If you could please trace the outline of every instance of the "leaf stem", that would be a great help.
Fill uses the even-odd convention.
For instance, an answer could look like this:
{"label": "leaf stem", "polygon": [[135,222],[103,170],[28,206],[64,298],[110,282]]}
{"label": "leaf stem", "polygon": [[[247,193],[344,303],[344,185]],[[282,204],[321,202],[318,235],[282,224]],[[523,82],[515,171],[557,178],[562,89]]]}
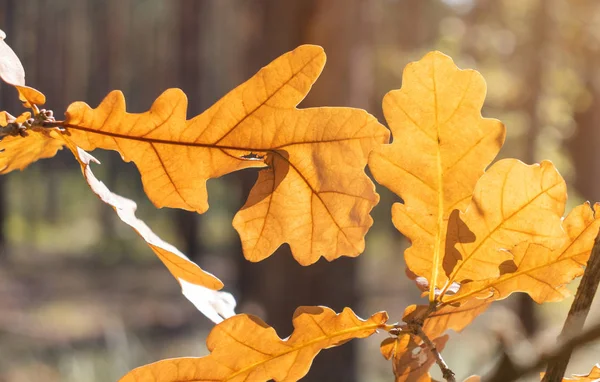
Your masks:
{"label": "leaf stem", "polygon": [[49,128],[60,127],[64,127],[65,123],[65,121],[45,121],[40,124],[42,127]]}
{"label": "leaf stem", "polygon": [[[580,333],[587,317],[594,297],[597,291],[600,280],[600,231],[595,240],[594,245],[585,270],[559,338],[560,342],[564,340]],[[549,382],[562,381],[563,377],[572,354],[572,349],[565,352],[553,362],[549,363],[544,377],[543,382]]]}

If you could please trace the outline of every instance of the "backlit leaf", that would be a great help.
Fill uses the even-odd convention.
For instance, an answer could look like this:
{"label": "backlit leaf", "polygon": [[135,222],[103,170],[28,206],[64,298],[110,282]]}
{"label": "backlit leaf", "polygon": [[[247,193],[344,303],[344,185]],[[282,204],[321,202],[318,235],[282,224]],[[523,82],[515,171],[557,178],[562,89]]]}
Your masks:
{"label": "backlit leaf", "polygon": [[[568,378],[564,378],[563,381],[566,382],[574,381],[587,382],[596,382],[600,381],[600,364],[596,364],[592,369],[587,375],[581,374],[575,374]],[[543,374],[542,372],[542,376],[543,378]]]}
{"label": "backlit leaf", "polygon": [[203,212],[208,208],[206,180],[249,167],[270,167],[262,172],[245,205],[235,218],[234,225],[241,237],[245,256],[253,262],[266,258],[283,243],[288,242],[296,259],[302,264],[312,264],[322,256],[330,260],[343,256],[356,256],[364,250],[364,236],[373,222],[369,214],[379,198],[364,171],[368,155],[372,148],[388,140],[388,131],[365,111],[351,108],[319,108],[297,109],[296,105],[303,99],[323,68],[325,55],[321,47],[305,45],[283,55],[261,70],[252,78],[232,91],[201,115],[186,121],[187,99],[181,90],[171,89],[163,93],[154,103],[148,112],[137,114],[126,113],[125,102],[121,92],[111,92],[95,110],[80,102],[72,104],[67,111],[66,127],[75,143],[87,151],[99,148],[118,150],[125,160],[134,162],[140,171],[145,191],[157,207],[165,206]]}
{"label": "backlit leaf", "polygon": [[106,186],[95,177],[90,168],[90,162],[99,163],[95,158],[66,139],[66,143],[80,163],[84,177],[92,190],[101,200],[113,208],[121,220],[134,229],[146,242],[180,284],[182,288],[182,293],[205,315],[214,322],[218,323],[234,314],[235,300],[231,294],[224,292],[216,292],[224,286],[219,279],[202,269],[190,260],[176,248],[159,237],[141,220],[134,215],[137,207],[135,202],[111,192]]}
{"label": "backlit leaf", "polygon": [[340,345],[354,338],[365,338],[384,327],[388,317],[385,312],[376,313],[367,320],[360,319],[347,307],[339,315],[327,307],[300,307],[295,311],[293,320],[294,330],[290,337],[284,340],[278,337],[274,329],[270,327],[257,317],[244,314],[237,315],[228,319],[214,327],[207,338],[207,346],[211,354],[200,358],[184,358],[164,360],[135,369],[122,378],[120,382],[174,382],[227,381],[234,382],[251,381],[256,382],[272,380],[279,381],[296,381],[306,375],[314,358],[321,350]]}
{"label": "backlit leaf", "polygon": [[588,202],[573,209],[565,219],[562,225],[564,232],[564,239],[560,247],[554,250],[542,245],[525,242],[518,245],[511,251],[514,257],[515,268],[497,278],[464,284],[457,294],[443,300],[448,303],[454,303],[488,291],[496,299],[506,298],[513,292],[526,292],[538,303],[559,301],[570,295],[565,286],[575,278],[583,274],[583,269],[591,253],[595,238],[600,228],[600,204],[596,204],[592,210]]}
{"label": "backlit leaf", "polygon": [[454,214],[448,223],[448,231],[444,267],[449,273],[449,282],[469,280],[479,280],[498,277],[503,271],[501,264],[513,258],[508,251],[521,242],[541,244],[549,248],[555,248],[561,245],[564,238],[564,233],[561,227],[561,218],[564,212],[566,197],[566,184],[553,165],[547,161],[529,166],[515,159],[505,159],[494,164],[478,181],[470,205],[464,213]]}
{"label": "backlit leaf", "polygon": [[420,61],[408,64],[403,73],[402,89],[393,91],[386,95],[383,102],[384,113],[393,134],[393,143],[374,150],[369,159],[369,165],[377,181],[401,197],[404,203],[396,203],[392,210],[394,224],[413,244],[405,253],[405,259],[408,266],[416,275],[426,277],[433,286],[442,287],[447,279],[443,263],[447,222],[453,210],[464,210],[468,205],[476,183],[486,167],[495,157],[504,141],[505,129],[499,121],[482,117],[480,112],[486,92],[485,82],[478,72],[471,70],[459,70],[450,58],[439,52],[431,52]]}
{"label": "backlit leaf", "polygon": [[62,140],[52,138],[50,134],[50,130],[45,128],[32,128],[27,130],[27,136],[24,137],[19,135],[14,136],[10,135],[3,137],[0,141],[0,174],[5,174],[17,169],[22,170],[30,164],[40,159],[54,157],[64,144]]}

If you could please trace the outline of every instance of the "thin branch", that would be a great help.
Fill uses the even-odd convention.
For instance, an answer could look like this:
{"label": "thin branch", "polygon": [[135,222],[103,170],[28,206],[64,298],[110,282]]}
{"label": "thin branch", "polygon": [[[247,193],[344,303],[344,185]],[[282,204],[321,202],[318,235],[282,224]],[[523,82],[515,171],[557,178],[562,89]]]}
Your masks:
{"label": "thin branch", "polygon": [[442,372],[443,378],[448,382],[456,382],[455,375],[453,371],[449,368],[443,359],[440,353],[437,349],[435,345],[428,337],[424,332],[421,326],[414,325],[410,328],[417,336],[421,338],[427,347],[427,348],[433,355],[437,364]]}
{"label": "thin branch", "polygon": [[488,377],[484,377],[481,381],[488,382],[511,382],[540,370],[543,366],[557,362],[566,354],[570,354],[575,350],[583,346],[600,338],[600,321],[593,326],[566,340],[552,350],[543,354],[536,361],[524,366],[517,365],[510,361],[502,368],[497,369],[495,373]]}
{"label": "thin branch", "polygon": [[546,365],[547,369],[543,382],[561,382],[573,351],[577,348],[600,337],[600,323],[586,331],[581,332],[600,282],[600,232],[596,237],[592,251],[572,305],[564,324],[563,329],[559,337],[559,346],[553,351],[542,356],[535,362],[530,365],[524,366],[515,365],[510,359],[504,359],[505,363],[502,368],[498,368],[496,373],[485,380],[490,382],[513,381]]}
{"label": "thin branch", "polygon": [[[584,273],[565,322],[559,340],[571,337],[581,332],[600,282],[600,231],[595,240],[593,248]],[[548,365],[543,382],[561,382],[565,372],[571,356],[572,351],[564,352],[560,358]]]}

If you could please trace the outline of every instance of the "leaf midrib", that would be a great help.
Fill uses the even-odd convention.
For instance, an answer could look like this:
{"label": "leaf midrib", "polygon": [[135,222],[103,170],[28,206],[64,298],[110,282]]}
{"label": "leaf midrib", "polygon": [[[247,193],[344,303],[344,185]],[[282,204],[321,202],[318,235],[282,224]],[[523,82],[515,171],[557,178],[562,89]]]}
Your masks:
{"label": "leaf midrib", "polygon": [[231,150],[243,151],[262,152],[271,152],[291,146],[310,144],[323,144],[368,139],[376,139],[384,134],[380,134],[365,136],[358,136],[343,138],[324,140],[319,140],[288,143],[272,147],[251,147],[224,145],[213,143],[185,142],[153,138],[149,138],[141,136],[133,136],[112,132],[104,131],[72,124],[65,123],[62,126],[67,128],[110,137],[143,142],[150,144],[159,144],[180,146],[206,148],[210,149]]}

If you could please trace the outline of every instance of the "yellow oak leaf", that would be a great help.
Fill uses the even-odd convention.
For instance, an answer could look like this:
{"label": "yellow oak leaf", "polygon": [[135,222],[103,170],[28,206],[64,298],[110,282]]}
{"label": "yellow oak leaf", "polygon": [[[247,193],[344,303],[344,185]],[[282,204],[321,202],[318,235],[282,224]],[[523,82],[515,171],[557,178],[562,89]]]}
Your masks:
{"label": "yellow oak leaf", "polygon": [[413,244],[405,253],[405,259],[410,270],[419,276],[426,277],[433,286],[443,287],[447,279],[442,265],[447,223],[453,210],[464,210],[468,205],[477,180],[497,154],[504,141],[505,128],[498,120],[482,118],[481,111],[486,91],[486,85],[481,75],[473,70],[459,70],[450,57],[438,52],[431,52],[419,61],[409,64],[404,70],[401,89],[388,93],[383,100],[383,110],[393,134],[393,143],[379,147],[370,154],[369,166],[376,180],[401,197],[404,203],[397,203],[392,207],[393,223]]}
{"label": "yellow oak leaf", "polygon": [[19,98],[25,107],[32,108],[35,110],[34,105],[41,105],[45,104],[46,100],[45,95],[38,90],[34,88],[27,86],[15,86],[19,94]]}
{"label": "yellow oak leaf", "polygon": [[341,345],[354,338],[366,338],[385,326],[388,317],[385,312],[376,313],[367,320],[359,319],[350,308],[346,308],[339,315],[327,307],[299,307],[294,314],[293,320],[294,330],[290,337],[284,340],[278,337],[274,329],[255,316],[244,314],[236,315],[215,326],[207,338],[207,346],[211,354],[200,358],[190,358],[168,359],[134,369],[122,378],[120,382],[170,382],[228,381],[232,382],[253,381],[257,382],[270,380],[281,381],[296,381],[306,375],[315,356],[323,349]]}
{"label": "yellow oak leaf", "polygon": [[497,278],[463,284],[457,294],[443,299],[444,303],[454,303],[488,292],[494,300],[503,299],[515,292],[527,292],[537,303],[559,301],[570,295],[565,286],[575,278],[583,274],[583,269],[591,253],[595,238],[600,228],[600,204],[595,204],[593,210],[588,203],[584,203],[571,211],[562,223],[564,240],[559,247],[553,250],[543,245],[524,242],[517,245],[512,251],[514,264],[511,270]]}
{"label": "yellow oak leaf", "polygon": [[464,213],[455,213],[449,221],[444,266],[449,274],[448,283],[480,280],[498,277],[503,270],[501,264],[513,259],[508,251],[521,242],[540,244],[550,248],[556,248],[561,245],[564,238],[561,221],[566,201],[566,184],[553,165],[547,161],[532,165],[527,165],[515,159],[504,159],[494,164],[479,180],[474,191],[472,200]]}
{"label": "yellow oak leaf", "polygon": [[245,256],[254,262],[267,257],[283,243],[289,243],[296,260],[305,265],[313,263],[323,256],[330,260],[343,256],[356,256],[364,250],[364,236],[372,223],[369,212],[380,199],[364,170],[370,150],[389,139],[389,131],[363,110],[347,108],[319,108],[297,109],[296,105],[305,97],[324,66],[325,55],[321,47],[305,45],[276,59],[249,80],[233,90],[202,114],[190,120],[186,120],[187,99],[181,90],[171,89],[163,93],[154,103],[148,112],[137,114],[127,113],[122,92],[111,92],[95,110],[78,101],[67,109],[65,125],[74,143],[86,150],[98,148],[117,150],[125,160],[134,162],[140,171],[146,193],[157,207],[165,206],[203,212],[208,208],[206,180],[249,167],[270,167],[262,172],[244,207],[235,217],[234,224],[241,237]]}
{"label": "yellow oak leaf", "polygon": [[[380,346],[380,350],[383,356],[388,360],[392,359],[395,382],[428,382],[433,381],[428,371],[436,361],[431,352],[424,344],[419,345],[414,339],[412,335],[406,334],[398,337],[385,339]],[[440,353],[444,348],[450,336],[446,335],[432,340],[436,348]]]}
{"label": "yellow oak leaf", "polygon": [[[0,141],[0,174],[5,174],[17,169],[22,170],[30,164],[40,159],[54,157],[64,144],[62,140],[58,139],[52,138],[50,134],[50,129],[34,127],[34,128],[27,129],[26,136],[16,135],[10,135],[3,137]],[[28,118],[29,112],[26,119]]]}
{"label": "yellow oak leaf", "polygon": [[[600,364],[596,364],[588,374],[575,374],[568,378],[564,378],[563,381],[566,382],[574,381],[587,382],[596,382],[600,380]],[[545,373],[541,373],[542,379],[544,374]]]}
{"label": "yellow oak leaf", "polygon": [[11,114],[5,111],[0,111],[0,127],[5,127],[10,123],[16,123],[21,124],[31,117],[31,113],[29,112],[25,112],[20,115],[17,117],[12,116]]}
{"label": "yellow oak leaf", "polygon": [[101,182],[95,177],[90,167],[91,162],[99,163],[95,158],[75,145],[67,138],[56,131],[52,133],[59,139],[64,138],[65,142],[80,164],[85,179],[92,190],[101,200],[112,207],[122,221],[134,229],[145,241],[179,283],[182,288],[182,293],[204,314],[215,323],[220,323],[223,319],[234,315],[235,300],[232,295],[226,292],[216,292],[224,286],[219,279],[199,267],[176,248],[159,237],[141,220],[136,217],[135,213],[137,206],[135,202],[112,192]]}

